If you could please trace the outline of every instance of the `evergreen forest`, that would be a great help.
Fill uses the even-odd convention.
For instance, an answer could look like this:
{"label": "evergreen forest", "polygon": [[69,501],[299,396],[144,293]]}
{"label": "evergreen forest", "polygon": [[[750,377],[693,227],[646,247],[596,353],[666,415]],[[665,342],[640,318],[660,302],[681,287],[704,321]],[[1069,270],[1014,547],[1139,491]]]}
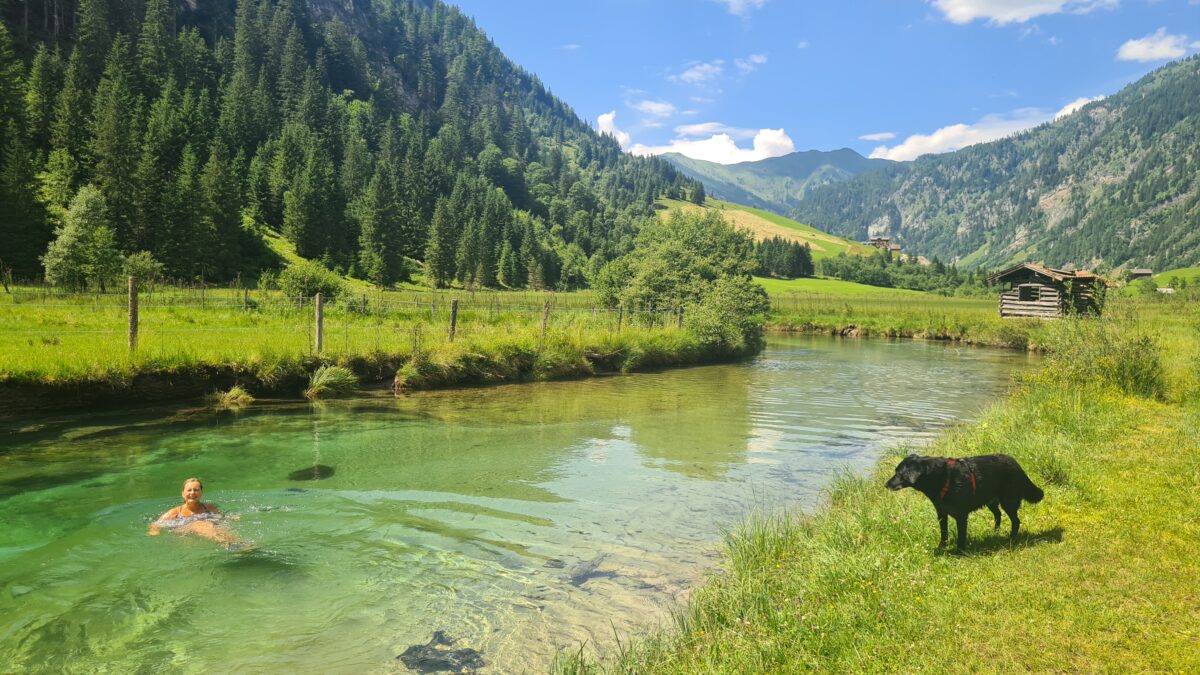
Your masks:
{"label": "evergreen forest", "polygon": [[631,251],[638,231],[659,196],[703,199],[703,187],[662,160],[625,155],[613,138],[599,135],[532,75],[510,62],[469,18],[438,0],[206,0],[1,0],[0,13],[0,271],[15,279],[46,279],[76,288],[103,286],[130,260],[185,282],[225,281],[279,268],[283,261],[263,242],[268,231],[284,236],[301,256],[384,287],[407,279],[422,264],[428,284],[569,289],[588,285],[604,264]]}

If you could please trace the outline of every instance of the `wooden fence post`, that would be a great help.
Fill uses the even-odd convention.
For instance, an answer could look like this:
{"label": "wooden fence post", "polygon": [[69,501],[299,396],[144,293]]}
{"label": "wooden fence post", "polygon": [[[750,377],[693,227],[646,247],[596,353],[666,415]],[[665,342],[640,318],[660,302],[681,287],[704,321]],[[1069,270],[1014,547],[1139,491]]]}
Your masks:
{"label": "wooden fence post", "polygon": [[243,309],[248,309],[248,288],[243,288]]}
{"label": "wooden fence post", "polygon": [[622,326],[624,314],[624,306],[622,302],[619,306],[618,315],[617,328],[617,332],[620,333]]}
{"label": "wooden fence post", "polygon": [[544,304],[541,328],[541,341],[543,345],[545,341],[550,311],[550,301],[546,300]]}
{"label": "wooden fence post", "polygon": [[451,302],[449,332],[449,342],[453,342],[455,337],[458,308],[459,303],[458,299],[453,299]]}
{"label": "wooden fence post", "polygon": [[136,277],[130,276],[128,279],[128,346],[131,354],[135,352],[137,348],[139,320],[138,315],[138,290]]}
{"label": "wooden fence post", "polygon": [[684,309],[681,305],[678,309],[678,328],[682,329],[684,324]]}
{"label": "wooden fence post", "polygon": [[323,347],[323,299],[322,294],[317,293],[315,297],[315,353],[319,355]]}

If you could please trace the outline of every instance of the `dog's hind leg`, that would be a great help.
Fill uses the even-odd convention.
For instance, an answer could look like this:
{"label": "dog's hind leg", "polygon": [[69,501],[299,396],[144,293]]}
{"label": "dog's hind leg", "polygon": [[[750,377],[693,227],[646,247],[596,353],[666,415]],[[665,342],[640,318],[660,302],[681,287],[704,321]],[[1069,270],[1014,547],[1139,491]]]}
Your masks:
{"label": "dog's hind leg", "polygon": [[1009,516],[1012,526],[1010,540],[1015,541],[1018,537],[1020,526],[1020,520],[1018,516],[1018,509],[1020,505],[1020,498],[1015,501],[1007,501],[1002,504],[1005,513]]}
{"label": "dog's hind leg", "polygon": [[997,500],[987,505],[994,517],[994,529],[999,530],[1001,523],[1001,511]]}

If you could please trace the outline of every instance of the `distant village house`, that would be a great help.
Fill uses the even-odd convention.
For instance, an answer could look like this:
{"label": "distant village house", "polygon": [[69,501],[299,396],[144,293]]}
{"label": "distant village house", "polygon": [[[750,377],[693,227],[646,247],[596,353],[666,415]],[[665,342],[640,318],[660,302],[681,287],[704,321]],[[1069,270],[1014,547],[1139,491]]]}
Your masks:
{"label": "distant village house", "polygon": [[1061,270],[1030,263],[1022,263],[1001,271],[989,277],[989,283],[1002,285],[999,308],[1001,317],[1020,317],[1057,318],[1069,313],[1086,314],[1100,314],[1099,295],[1104,280],[1090,272]]}

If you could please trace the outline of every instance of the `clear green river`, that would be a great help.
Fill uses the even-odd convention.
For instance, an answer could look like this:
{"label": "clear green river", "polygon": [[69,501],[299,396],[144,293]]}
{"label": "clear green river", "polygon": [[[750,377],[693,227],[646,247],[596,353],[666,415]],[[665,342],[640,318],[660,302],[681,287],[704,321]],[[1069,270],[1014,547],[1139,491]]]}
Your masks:
{"label": "clear green river", "polygon": [[[407,672],[398,655],[442,630],[458,647],[480,651],[486,672],[544,672],[558,649],[609,649],[640,627],[661,624],[719,559],[721,533],[752,512],[812,509],[838,471],[866,472],[890,446],[921,443],[949,425],[969,420],[1011,386],[1012,374],[1030,363],[1026,354],[928,343],[775,336],[762,356],[744,363],[595,379],[422,393],[397,399],[388,394],[322,404],[260,404],[239,415],[178,406],[51,416],[0,426],[0,672]],[[145,536],[149,522],[180,501],[181,482],[190,475],[205,480],[204,499],[241,518],[229,527],[254,546],[237,552],[195,536]]]}

